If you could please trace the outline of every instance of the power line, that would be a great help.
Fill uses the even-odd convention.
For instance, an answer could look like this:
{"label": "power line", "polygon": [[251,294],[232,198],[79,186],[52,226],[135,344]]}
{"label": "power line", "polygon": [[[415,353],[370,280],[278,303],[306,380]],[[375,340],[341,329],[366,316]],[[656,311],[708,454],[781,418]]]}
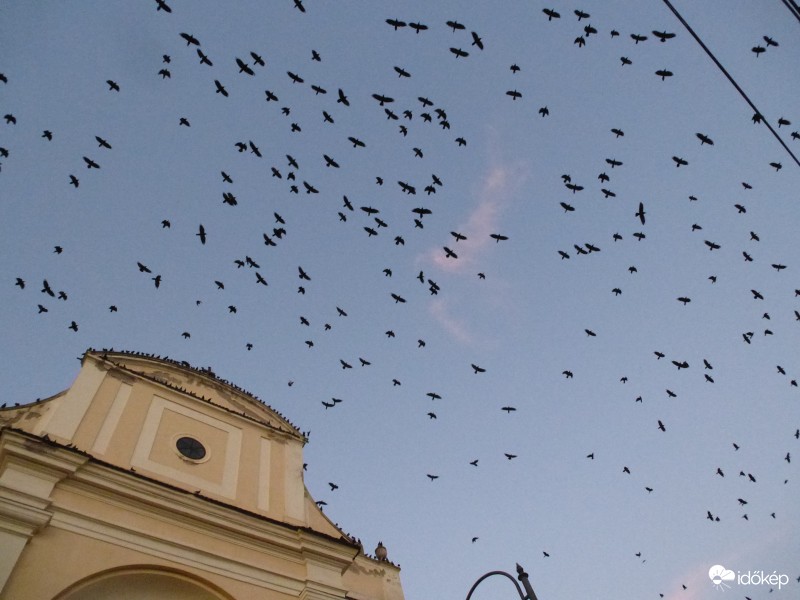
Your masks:
{"label": "power line", "polygon": [[[747,95],[717,59],[711,51],[672,5],[669,0],[662,0],[708,55],[719,69],[727,78],[743,98],[753,110],[755,114],[761,117],[761,119],[773,135],[792,158],[799,167],[800,161],[781,138],[777,132],[764,117]],[[788,1],[793,3],[793,0]]]}
{"label": "power line", "polygon": [[796,18],[800,21],[800,8],[794,0],[782,0],[784,4]]}

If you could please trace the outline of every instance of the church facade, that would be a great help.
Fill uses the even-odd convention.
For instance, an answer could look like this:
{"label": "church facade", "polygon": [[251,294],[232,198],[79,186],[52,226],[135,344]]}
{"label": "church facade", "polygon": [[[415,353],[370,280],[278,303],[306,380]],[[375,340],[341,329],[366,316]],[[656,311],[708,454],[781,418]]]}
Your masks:
{"label": "church facade", "polygon": [[371,557],[358,541],[333,524],[318,507],[304,485],[302,451],[307,437],[287,419],[250,394],[204,370],[170,360],[136,353],[88,350],[72,387],[46,400],[0,410],[0,599],[95,600],[111,597],[122,600],[237,600],[252,599],[283,600],[403,600],[398,566],[387,560],[381,544]]}

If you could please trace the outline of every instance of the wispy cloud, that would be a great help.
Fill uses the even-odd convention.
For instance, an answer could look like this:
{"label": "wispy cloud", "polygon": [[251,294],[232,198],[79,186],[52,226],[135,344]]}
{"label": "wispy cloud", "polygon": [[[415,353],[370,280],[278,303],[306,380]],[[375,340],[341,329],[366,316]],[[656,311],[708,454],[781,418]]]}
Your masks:
{"label": "wispy cloud", "polygon": [[464,321],[453,316],[450,310],[450,307],[445,299],[436,298],[429,303],[429,311],[436,321],[449,333],[457,340],[463,343],[471,343],[473,338]]}
{"label": "wispy cloud", "polygon": [[[480,265],[483,254],[493,246],[496,242],[489,236],[493,233],[503,233],[501,221],[503,213],[517,191],[527,178],[528,170],[523,163],[504,164],[497,160],[489,167],[477,186],[476,202],[466,219],[453,230],[467,238],[457,240],[452,236],[444,243],[458,258],[448,257],[441,246],[431,248],[423,255],[422,260],[441,272],[456,275],[464,274],[474,278],[476,265]],[[467,320],[458,316],[453,306],[444,300],[438,298],[430,302],[429,310],[436,321],[458,341],[464,343],[475,343],[474,333],[470,331]],[[502,289],[502,282],[494,281],[493,290]]]}
{"label": "wispy cloud", "polygon": [[485,248],[493,243],[490,234],[499,233],[501,216],[511,197],[527,177],[527,172],[521,164],[503,164],[497,163],[489,167],[480,183],[477,195],[477,203],[463,223],[458,225],[457,233],[464,235],[467,239],[457,241],[455,237],[450,238],[447,244],[450,249],[457,254],[458,258],[448,257],[442,247],[430,248],[426,257],[435,267],[449,273],[465,272],[478,262]]}

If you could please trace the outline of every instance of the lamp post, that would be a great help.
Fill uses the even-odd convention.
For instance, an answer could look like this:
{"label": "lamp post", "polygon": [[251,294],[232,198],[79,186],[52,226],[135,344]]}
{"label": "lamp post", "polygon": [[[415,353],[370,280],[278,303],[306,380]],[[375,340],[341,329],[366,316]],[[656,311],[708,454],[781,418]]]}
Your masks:
{"label": "lamp post", "polygon": [[481,582],[491,576],[496,575],[501,575],[507,577],[515,586],[521,600],[538,600],[528,579],[528,575],[520,565],[516,563],[517,578],[522,584],[522,588],[512,575],[503,571],[492,571],[485,574],[478,579],[473,585],[466,596],[466,600],[470,600],[473,593]]}

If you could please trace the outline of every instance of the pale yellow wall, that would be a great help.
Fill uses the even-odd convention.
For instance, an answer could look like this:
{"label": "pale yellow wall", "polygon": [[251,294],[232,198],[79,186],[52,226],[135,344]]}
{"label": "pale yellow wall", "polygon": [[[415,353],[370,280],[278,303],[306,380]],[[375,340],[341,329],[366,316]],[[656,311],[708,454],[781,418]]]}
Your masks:
{"label": "pale yellow wall", "polygon": [[[117,544],[85,538],[57,528],[49,528],[32,540],[0,597],[4,600],[40,599],[45,600],[53,599],[76,583],[108,569],[139,565],[175,569],[208,582],[226,592],[230,597],[242,600],[247,599],[266,598],[277,600],[289,600],[295,596],[289,590],[283,592],[179,563],[126,548]],[[69,547],[81,551],[68,551]]]}
{"label": "pale yellow wall", "polygon": [[171,571],[138,568],[127,570],[114,570],[97,575],[58,596],[55,600],[107,600],[111,597],[115,600],[230,600],[231,596],[184,574]]}
{"label": "pale yellow wall", "polygon": [[[0,561],[0,599],[51,598],[83,579],[116,568],[139,566],[172,569],[206,580],[234,598],[314,599],[403,600],[397,566],[368,558],[321,512],[303,484],[302,451],[305,438],[288,421],[245,393],[203,375],[151,358],[121,354],[88,353],[73,386],[58,396],[27,406],[0,410],[0,426],[9,426],[36,436],[27,440],[19,434],[4,434],[4,453],[17,459],[0,458],[0,528],[9,560]],[[175,448],[176,439],[185,434],[203,442],[208,455],[198,462],[184,458]],[[95,596],[76,596],[59,600],[93,600]],[[96,595],[102,586],[84,590]],[[193,391],[195,396],[165,384]],[[48,577],[40,576],[45,565]]]}
{"label": "pale yellow wall", "polygon": [[[104,362],[90,355],[85,361],[73,387],[62,395],[11,417],[10,411],[5,421],[25,430],[47,435],[57,441],[77,447],[104,461],[207,496],[277,519],[308,526],[303,500],[302,463],[303,439],[296,430],[262,404],[219,383],[203,382],[204,376],[185,373],[172,365],[148,364],[149,359],[127,356],[115,359],[116,363],[192,391],[214,401],[215,405]],[[208,453],[205,460],[196,462],[185,459],[175,450],[175,440],[183,434],[203,441]],[[248,412],[272,423],[272,428],[219,407],[233,409],[250,406]],[[341,535],[334,527],[324,521],[319,524],[327,535]],[[268,465],[260,465],[261,457],[270,461]]]}

